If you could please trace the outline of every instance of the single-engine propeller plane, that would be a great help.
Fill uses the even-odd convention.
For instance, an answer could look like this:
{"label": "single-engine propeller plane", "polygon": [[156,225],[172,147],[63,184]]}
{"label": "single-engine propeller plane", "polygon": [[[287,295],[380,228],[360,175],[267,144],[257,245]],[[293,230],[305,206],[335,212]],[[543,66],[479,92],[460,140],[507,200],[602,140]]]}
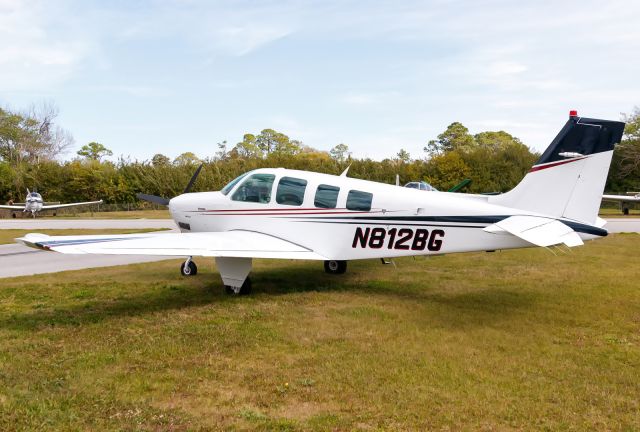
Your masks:
{"label": "single-engine propeller plane", "polygon": [[[95,204],[99,204],[103,202],[103,200],[87,202],[80,202],[64,204],[48,204],[44,202],[42,197],[39,193],[30,191],[27,188],[27,194],[24,205],[0,205],[0,209],[5,209],[15,211],[21,211],[26,213],[30,212],[33,217],[36,218],[36,213],[47,210],[55,210],[63,208],[88,205]],[[13,214],[14,218],[15,214]]]}
{"label": "single-engine propeller plane", "polygon": [[181,267],[182,275],[194,275],[198,271],[192,256],[214,257],[227,292],[238,294],[248,293],[251,288],[249,276],[253,258],[303,259],[324,261],[325,272],[336,274],[344,273],[349,260],[386,258],[534,247],[579,246],[586,240],[607,236],[604,223],[597,215],[615,143],[620,143],[624,127],[624,122],[585,118],[572,111],[567,122],[537,162],[514,189],[501,195],[469,195],[445,192],[428,193],[415,189],[350,178],[346,172],[339,176],[285,169],[259,169],[243,174],[216,192],[185,193],[171,199],[144,195],[146,199],[167,205],[181,232],[118,235],[52,236],[32,233],[16,240],[29,246],[71,254],[132,254],[188,257]]}

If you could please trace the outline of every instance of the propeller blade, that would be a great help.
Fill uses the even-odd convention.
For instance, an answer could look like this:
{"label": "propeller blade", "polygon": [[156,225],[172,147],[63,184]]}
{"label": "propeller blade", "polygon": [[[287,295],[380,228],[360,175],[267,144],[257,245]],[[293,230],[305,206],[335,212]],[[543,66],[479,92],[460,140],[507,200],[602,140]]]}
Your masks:
{"label": "propeller blade", "polygon": [[139,199],[161,205],[168,206],[169,202],[169,200],[165,198],[153,195],[146,194],[142,193],[137,193],[136,196]]}
{"label": "propeller blade", "polygon": [[204,163],[197,168],[197,169],[190,180],[183,193],[189,193],[199,174],[204,165]]}

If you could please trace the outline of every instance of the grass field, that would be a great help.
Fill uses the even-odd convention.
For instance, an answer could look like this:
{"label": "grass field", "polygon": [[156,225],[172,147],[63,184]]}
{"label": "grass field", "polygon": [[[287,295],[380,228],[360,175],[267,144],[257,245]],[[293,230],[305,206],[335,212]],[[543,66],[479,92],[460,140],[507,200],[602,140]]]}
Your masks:
{"label": "grass field", "polygon": [[162,231],[162,229],[62,229],[34,230],[36,229],[28,230],[16,230],[10,229],[6,230],[2,229],[0,232],[0,244],[7,244],[14,243],[16,238],[21,237],[29,233],[37,232],[42,234],[63,236],[61,235],[82,235],[86,234],[90,235],[103,234],[124,234],[149,232]]}
{"label": "grass field", "polygon": [[143,218],[148,219],[169,219],[171,218],[168,210],[165,209],[161,210],[142,210],[120,211],[96,212],[84,212],[60,214],[54,217],[43,213],[43,218],[63,218],[100,219],[139,219]]}
{"label": "grass field", "polygon": [[640,430],[640,235],[612,235],[558,257],[542,249],[397,260],[397,269],[374,261],[352,262],[345,276],[324,275],[320,263],[257,260],[253,277],[254,295],[238,298],[225,296],[209,261],[200,258],[198,277],[182,278],[174,261],[0,280],[0,430],[559,430]]}
{"label": "grass field", "polygon": [[632,208],[629,209],[629,215],[627,216],[622,214],[621,210],[618,208],[601,208],[599,212],[600,216],[609,217],[636,217],[640,216],[640,209]]}

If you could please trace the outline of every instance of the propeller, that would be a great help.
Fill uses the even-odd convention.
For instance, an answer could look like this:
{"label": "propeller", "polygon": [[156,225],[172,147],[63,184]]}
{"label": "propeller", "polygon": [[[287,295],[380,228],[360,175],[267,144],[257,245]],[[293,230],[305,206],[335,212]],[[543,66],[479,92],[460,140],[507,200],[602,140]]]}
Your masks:
{"label": "propeller", "polygon": [[[168,206],[170,200],[166,198],[154,195],[147,194],[141,193],[137,193],[136,196],[139,199],[161,205]],[[204,165],[204,163],[197,168],[184,190],[183,193],[189,193],[195,182],[198,176]]]}

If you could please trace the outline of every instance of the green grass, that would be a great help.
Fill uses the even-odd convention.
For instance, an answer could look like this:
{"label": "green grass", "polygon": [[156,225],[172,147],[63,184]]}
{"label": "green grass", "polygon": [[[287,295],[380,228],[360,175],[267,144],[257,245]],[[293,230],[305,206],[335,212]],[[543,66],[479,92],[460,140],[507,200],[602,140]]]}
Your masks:
{"label": "green grass", "polygon": [[612,217],[636,217],[640,216],[640,210],[633,207],[629,208],[629,216],[625,216],[619,208],[601,208],[599,212],[600,216],[609,218]]}
{"label": "green grass", "polygon": [[542,249],[397,260],[397,269],[371,261],[350,263],[347,275],[333,276],[323,274],[320,263],[257,260],[253,275],[254,295],[238,298],[225,296],[210,261],[200,258],[197,277],[183,278],[178,273],[179,260],[0,280],[0,430],[585,430],[640,430],[640,267],[637,260],[640,235],[612,235],[557,257]]}
{"label": "green grass", "polygon": [[42,230],[36,229],[28,230],[0,229],[0,244],[7,244],[14,243],[16,238],[21,237],[27,234],[36,232],[42,234],[63,236],[61,235],[78,235],[117,234],[140,233],[162,231],[165,229],[154,229],[48,229]]}
{"label": "green grass", "polygon": [[161,210],[142,210],[120,211],[87,212],[79,212],[75,213],[71,212],[58,214],[57,216],[53,217],[47,213],[43,213],[43,218],[80,218],[84,219],[88,218],[95,219],[171,219],[170,212],[166,209]]}

